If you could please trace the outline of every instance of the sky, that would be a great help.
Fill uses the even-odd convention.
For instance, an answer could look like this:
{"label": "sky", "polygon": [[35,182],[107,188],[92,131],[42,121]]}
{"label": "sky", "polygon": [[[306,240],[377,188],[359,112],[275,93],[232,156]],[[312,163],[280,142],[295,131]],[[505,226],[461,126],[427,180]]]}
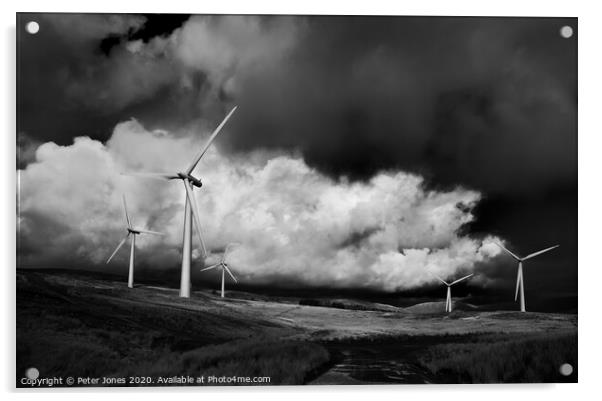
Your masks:
{"label": "sky", "polygon": [[[211,263],[230,241],[238,243],[231,252],[231,265],[243,283],[299,288],[369,289],[389,294],[436,285],[430,271],[448,278],[475,272],[468,285],[477,290],[512,291],[517,266],[492,243],[499,240],[521,255],[560,243],[554,251],[528,262],[524,283],[534,296],[574,296],[577,289],[577,19],[545,18],[140,15],[20,14],[18,18],[17,167],[19,171],[19,267],[60,267],[125,272],[128,252],[122,251],[109,267],[103,264],[125,232],[121,196],[125,194],[135,223],[168,234],[163,238],[139,238],[137,261],[140,272],[175,269],[179,266],[184,195],[179,185],[122,176],[123,171],[177,171],[184,168],[212,131],[235,104],[239,108],[195,172],[205,183],[197,196]],[[41,24],[36,36],[24,32],[24,24],[32,19]],[[567,24],[573,28],[573,37],[563,38],[559,30]],[[203,266],[197,251],[194,266]]]}

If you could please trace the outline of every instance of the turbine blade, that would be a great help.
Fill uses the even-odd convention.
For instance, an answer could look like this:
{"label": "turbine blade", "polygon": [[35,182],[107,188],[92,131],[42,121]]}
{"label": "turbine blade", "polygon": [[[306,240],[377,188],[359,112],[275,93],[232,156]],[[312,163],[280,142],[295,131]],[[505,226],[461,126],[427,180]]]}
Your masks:
{"label": "turbine blade", "polygon": [[516,301],[518,297],[519,287],[520,282],[522,278],[522,269],[520,266],[517,273],[516,287],[515,294],[515,301]]}
{"label": "turbine blade", "polygon": [[154,231],[138,229],[135,229],[135,231],[139,231],[138,232],[147,234],[163,236],[166,235],[163,233]]}
{"label": "turbine blade", "polygon": [[188,198],[188,200],[191,206],[195,224],[201,245],[203,258],[206,258],[207,253],[204,241],[202,236],[200,220],[199,216],[198,207],[191,185],[188,180],[183,180],[184,185],[186,189],[186,193]]}
{"label": "turbine blade", "polygon": [[195,157],[193,161],[186,171],[186,174],[191,174],[195,168],[202,157],[208,149],[216,137],[220,132],[223,127],[237,108],[237,106],[235,106],[214,131],[209,139],[205,145],[201,150]]}
{"label": "turbine blade", "polygon": [[225,262],[227,254],[230,248],[235,245],[238,245],[238,243],[228,243],[226,247],[223,254],[222,258],[222,262]]}
{"label": "turbine blade", "polygon": [[460,282],[474,275],[475,274],[470,274],[468,275],[463,277],[457,280],[456,280],[450,284],[450,286]]}
{"label": "turbine blade", "polygon": [[501,244],[497,242],[494,243],[497,245],[509,254],[518,261],[522,260],[521,259],[521,258],[516,255],[506,248]]}
{"label": "turbine blade", "polygon": [[132,228],[131,222],[128,214],[127,207],[126,199],[125,195],[122,195],[123,204],[128,228]]}
{"label": "turbine blade", "polygon": [[232,278],[236,283],[238,282],[234,275],[233,274],[227,266],[223,265],[225,269]]}
{"label": "turbine blade", "polygon": [[449,284],[438,276],[433,273],[430,270],[429,272],[432,276],[433,274],[433,276],[444,284],[446,285],[450,285]]}
{"label": "turbine blade", "polygon": [[208,267],[204,268],[200,270],[201,272],[204,271],[210,270],[215,268],[219,266],[221,264],[219,263],[212,265]]}
{"label": "turbine blade", "polygon": [[135,176],[148,178],[155,179],[166,180],[179,179],[180,177],[176,175],[167,173],[144,172],[125,172],[120,175]]}
{"label": "turbine blade", "polygon": [[559,247],[559,245],[555,245],[555,246],[550,247],[539,251],[534,253],[530,254],[523,258],[523,260],[526,260],[534,257]]}
{"label": "turbine blade", "polygon": [[107,265],[110,261],[127,240],[130,234],[129,231],[128,233],[122,240],[118,245],[114,251],[108,259],[106,263]]}

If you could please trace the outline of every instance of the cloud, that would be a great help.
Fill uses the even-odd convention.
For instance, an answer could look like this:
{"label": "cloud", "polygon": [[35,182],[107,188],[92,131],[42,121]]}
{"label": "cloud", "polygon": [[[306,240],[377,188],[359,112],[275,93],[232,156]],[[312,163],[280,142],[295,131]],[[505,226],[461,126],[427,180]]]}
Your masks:
{"label": "cloud", "polygon": [[64,38],[68,42],[74,44],[79,44],[85,42],[93,42],[108,35],[122,35],[135,30],[139,29],[144,25],[146,18],[141,16],[124,14],[86,14],[84,19],[81,14],[67,13],[53,13],[51,14],[42,14],[35,20],[41,20],[40,24],[44,30],[49,29],[54,30],[57,35]]}
{"label": "cloud", "polygon": [[[151,95],[160,87],[171,80],[171,72],[160,59],[151,60],[143,57],[136,58],[119,48],[112,57],[108,57],[100,51],[100,44],[103,39],[113,36],[119,37],[139,29],[145,24],[145,17],[131,15],[91,14],[84,18],[76,14],[44,14],[37,18],[42,28],[39,36],[22,38],[28,40],[20,46],[26,51],[23,57],[23,72],[27,79],[22,80],[26,87],[22,88],[27,96],[31,83],[39,83],[34,74],[43,76],[45,80],[53,79],[51,93],[42,95],[44,100],[49,95],[61,100],[58,105],[61,110],[71,107],[77,107],[93,110],[97,113],[108,114],[115,110],[122,109],[142,97]],[[36,62],[40,51],[44,57],[43,63]],[[65,59],[72,59],[72,63],[65,63]],[[51,49],[56,49],[57,54],[50,53]],[[31,42],[36,47],[24,45]],[[38,89],[36,96],[40,94]]]}
{"label": "cloud", "polygon": [[17,168],[22,168],[31,162],[35,160],[35,152],[38,146],[42,143],[38,140],[25,133],[22,132],[17,135],[17,155],[16,153]]}
{"label": "cloud", "polygon": [[[246,151],[263,148],[300,150],[308,164],[334,176],[342,174],[365,178],[386,167],[424,173],[440,185],[466,185],[491,194],[531,195],[574,185],[576,174],[576,41],[563,39],[557,34],[558,26],[575,22],[570,19],[520,19],[249,16],[194,15],[179,28],[148,40],[134,39],[146,18],[126,15],[102,15],[92,16],[51,14],[40,17],[43,28],[37,37],[20,37],[20,94],[20,130],[38,139],[71,141],[72,136],[85,134],[106,141],[115,123],[134,116],[151,128],[164,127],[176,132],[207,120],[218,119],[233,102],[242,106],[239,125],[233,127],[228,151]],[[99,50],[101,41],[117,34],[118,40],[107,55]]]}
{"label": "cloud", "polygon": [[[143,119],[149,124],[172,127],[176,132],[184,126],[199,124],[200,116],[221,115],[229,99],[239,94],[239,80],[265,74],[278,67],[295,47],[303,26],[302,21],[292,17],[242,16],[194,16],[181,27],[162,35],[141,39],[136,35],[144,29],[148,18],[134,15],[119,15],[40,14],[18,17],[21,26],[31,19],[38,20],[42,28],[37,35],[20,35],[19,40],[19,111],[19,130],[41,140],[56,140],[63,144],[69,143],[74,136],[83,134],[106,141],[116,123],[132,116]],[[112,46],[102,49],[106,40],[112,41]]]}
{"label": "cloud", "polygon": [[[345,288],[364,288],[391,291],[414,288],[432,281],[427,269],[446,277],[473,270],[477,264],[488,262],[500,252],[490,245],[490,238],[478,239],[460,235],[461,228],[474,219],[471,210],[481,197],[477,192],[459,188],[448,191],[425,190],[422,177],[399,171],[382,171],[365,182],[352,182],[343,178],[335,180],[308,166],[299,155],[263,151],[227,156],[212,147],[195,172],[205,185],[198,191],[197,199],[207,246],[212,252],[207,262],[213,262],[229,242],[238,242],[229,255],[231,267],[243,281],[252,284],[300,285]],[[120,175],[124,171],[176,172],[184,168],[203,141],[194,136],[147,130],[135,119],[118,124],[106,144],[84,137],[77,137],[69,147],[46,142],[37,148],[35,161],[20,171],[20,267],[101,266],[126,231],[120,195],[127,194],[129,210],[135,226],[166,232],[165,238],[143,237],[137,243],[139,264],[155,269],[173,268],[179,265],[184,201],[184,192],[179,181],[165,182]],[[121,261],[127,256],[123,252],[116,260]]]}
{"label": "cloud", "polygon": [[174,33],[171,42],[174,48],[174,55],[185,67],[204,72],[215,87],[219,89],[226,83],[225,89],[234,93],[237,77],[241,75],[250,75],[280,61],[297,44],[297,40],[300,30],[299,18],[287,17],[263,18],[255,16],[194,16],[179,30]]}

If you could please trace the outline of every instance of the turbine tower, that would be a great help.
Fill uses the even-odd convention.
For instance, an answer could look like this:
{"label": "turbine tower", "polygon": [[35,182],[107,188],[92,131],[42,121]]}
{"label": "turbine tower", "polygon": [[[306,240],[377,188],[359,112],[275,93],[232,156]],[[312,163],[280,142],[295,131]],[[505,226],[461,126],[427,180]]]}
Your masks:
{"label": "turbine tower", "polygon": [[557,245],[535,252],[528,255],[522,258],[516,255],[499,243],[495,243],[497,245],[518,261],[518,269],[516,285],[515,296],[515,301],[517,300],[520,289],[520,304],[521,312],[526,312],[526,309],[524,291],[523,266],[523,262],[529,259],[559,247],[559,245]]}
{"label": "turbine tower", "polygon": [[461,278],[450,283],[448,283],[439,277],[432,273],[431,274],[444,284],[447,286],[447,293],[445,311],[449,313],[450,312],[452,312],[452,308],[451,287],[454,285],[474,275],[470,274]]}
{"label": "turbine tower", "polygon": [[200,188],[202,185],[202,181],[191,174],[212,143],[223,127],[238,107],[234,107],[215,130],[205,145],[194,158],[189,166],[182,172],[178,172],[174,174],[164,173],[126,173],[129,175],[168,180],[182,180],[186,195],[184,219],[181,274],[180,297],[190,298],[191,272],[190,268],[191,264],[192,246],[192,217],[194,216],[195,227],[199,238],[203,258],[205,258],[207,253],[201,230],[200,215],[193,190],[194,186]]}
{"label": "turbine tower", "polygon": [[201,272],[213,269],[217,267],[221,267],[221,273],[222,277],[221,282],[221,297],[224,298],[225,284],[225,272],[229,272],[228,273],[237,284],[237,280],[229,268],[226,262],[226,258],[229,247],[234,244],[229,244],[226,248],[223,255],[221,259],[218,263],[203,269],[201,269]]}
{"label": "turbine tower", "polygon": [[132,236],[131,241],[130,258],[129,262],[128,285],[129,288],[133,288],[134,276],[135,247],[136,235],[142,234],[161,235],[165,235],[162,233],[153,231],[138,229],[133,227],[130,220],[127,210],[126,198],[123,195],[123,204],[125,213],[127,234],[118,245],[117,247],[108,259],[106,263],[107,265],[114,256],[123,245],[130,236]]}

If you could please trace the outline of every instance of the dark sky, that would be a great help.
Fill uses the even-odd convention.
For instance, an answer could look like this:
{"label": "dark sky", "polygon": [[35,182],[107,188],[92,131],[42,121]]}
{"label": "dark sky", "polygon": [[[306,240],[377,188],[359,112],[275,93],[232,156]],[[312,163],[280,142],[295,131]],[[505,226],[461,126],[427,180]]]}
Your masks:
{"label": "dark sky", "polygon": [[[530,291],[560,294],[576,294],[577,284],[577,20],[573,18],[347,17],[260,17],[257,35],[268,43],[251,49],[243,43],[239,49],[247,55],[229,55],[225,65],[236,84],[216,73],[210,63],[199,66],[174,64],[168,51],[154,53],[152,63],[137,64],[125,44],[141,41],[148,49],[157,38],[168,40],[190,20],[187,15],[102,16],[90,17],[18,14],[18,95],[19,167],[27,166],[36,144],[49,141],[68,146],[74,137],[84,135],[103,141],[108,140],[116,123],[133,116],[148,128],[170,128],[190,125],[202,118],[215,124],[232,104],[239,104],[239,112],[223,145],[230,154],[264,148],[298,151],[312,167],[334,177],[347,176],[354,180],[366,180],[378,171],[400,169],[424,175],[432,189],[462,186],[480,191],[484,197],[475,210],[477,220],[465,229],[471,235],[494,233],[507,239],[519,255],[559,243],[555,255],[532,261],[524,277]],[[33,18],[42,26],[38,35],[25,34],[22,25]],[[567,24],[575,31],[571,38],[563,38],[558,31]],[[508,260],[498,268],[506,274],[513,263]],[[271,51],[280,45],[286,49],[277,57]],[[227,27],[214,27],[216,32],[228,34]],[[228,52],[219,53],[220,43],[216,41],[217,59]],[[290,42],[275,39],[290,35]]]}

